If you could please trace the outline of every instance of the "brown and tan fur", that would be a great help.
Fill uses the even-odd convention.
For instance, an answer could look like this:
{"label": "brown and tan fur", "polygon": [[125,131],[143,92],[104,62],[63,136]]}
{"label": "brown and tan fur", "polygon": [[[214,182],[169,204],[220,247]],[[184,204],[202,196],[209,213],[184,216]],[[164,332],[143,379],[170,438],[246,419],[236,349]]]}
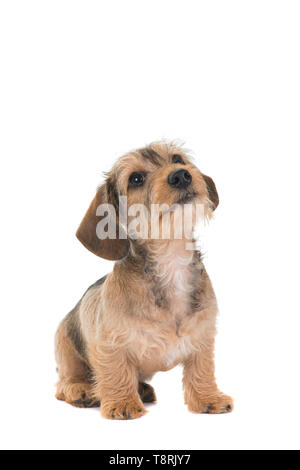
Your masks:
{"label": "brown and tan fur", "polygon": [[[218,204],[218,195],[213,181],[197,169],[182,149],[173,144],[158,142],[144,149],[129,153],[119,160],[108,175],[105,182],[98,190],[77,232],[77,237],[90,250],[98,256],[116,261],[113,272],[90,287],[76,306],[61,323],[56,334],[56,358],[59,376],[56,397],[75,406],[88,407],[101,405],[101,415],[110,419],[126,419],[139,417],[147,413],[143,403],[156,401],[154,390],[147,382],[158,371],[166,371],[181,363],[184,367],[183,382],[185,401],[191,411],[198,413],[225,413],[233,410],[233,400],[219,391],[214,377],[214,340],[216,329],[217,304],[212,286],[198,251],[186,250],[186,240],[169,239],[165,240],[134,240],[130,239],[100,240],[95,233],[99,219],[96,215],[97,206],[106,201],[118,207],[118,196],[123,195],[128,196],[128,208],[132,203],[157,204],[182,202],[189,200],[203,203],[208,219]],[[179,168],[185,168],[192,176],[191,187],[183,192],[168,185],[168,174]],[[145,185],[135,188],[128,186],[129,176],[134,172],[143,172],[146,176]],[[173,163],[174,154],[181,157],[180,163]]]}

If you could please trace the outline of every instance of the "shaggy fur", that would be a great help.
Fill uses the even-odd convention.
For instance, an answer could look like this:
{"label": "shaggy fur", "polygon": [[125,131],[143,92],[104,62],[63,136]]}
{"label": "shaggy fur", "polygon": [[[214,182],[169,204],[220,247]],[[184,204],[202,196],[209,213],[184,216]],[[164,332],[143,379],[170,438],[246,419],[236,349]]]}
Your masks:
{"label": "shaggy fur", "polygon": [[[99,204],[107,202],[118,208],[119,196],[127,195],[129,208],[134,203],[152,204],[169,204],[189,202],[205,204],[205,215],[208,219],[218,204],[218,195],[212,179],[200,172],[181,148],[174,145],[160,142],[126,155],[119,160],[107,176],[106,181],[98,190],[77,232],[77,236],[84,246],[100,257],[116,261],[112,273],[98,281],[89,288],[76,306],[61,323],[56,334],[56,358],[59,376],[56,395],[58,399],[79,407],[101,406],[101,415],[110,419],[127,419],[139,417],[147,413],[143,403],[154,402],[156,398],[154,390],[147,382],[158,371],[165,371],[183,363],[183,382],[185,401],[191,411],[198,413],[225,413],[233,410],[233,400],[218,390],[214,375],[214,340],[216,329],[217,302],[210,281],[198,251],[186,249],[186,239],[178,240],[171,237],[167,240],[120,238],[121,226],[115,240],[100,240],[96,235],[96,226],[99,221],[96,210]],[[192,186],[183,191],[172,187],[168,184],[168,174],[179,168],[185,168],[192,176]],[[133,172],[143,172],[146,176],[145,184],[137,188],[131,188],[127,181]],[[174,230],[174,216],[170,223]]]}

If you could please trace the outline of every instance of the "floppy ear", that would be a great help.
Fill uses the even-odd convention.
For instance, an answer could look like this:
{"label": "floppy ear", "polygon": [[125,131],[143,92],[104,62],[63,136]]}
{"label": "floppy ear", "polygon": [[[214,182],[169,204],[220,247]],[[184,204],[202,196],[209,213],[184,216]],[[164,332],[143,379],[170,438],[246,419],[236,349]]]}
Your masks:
{"label": "floppy ear", "polygon": [[116,239],[107,238],[103,239],[98,237],[96,231],[97,225],[104,217],[99,216],[96,212],[99,205],[109,203],[106,185],[104,185],[99,188],[86,213],[76,233],[76,235],[80,242],[90,251],[100,257],[110,260],[119,260],[123,258],[127,255],[129,248],[129,243],[127,239],[120,239],[119,236],[120,230],[118,224],[118,214],[116,217],[117,224],[116,231]]}
{"label": "floppy ear", "polygon": [[209,198],[213,205],[213,210],[215,210],[219,204],[219,198],[214,181],[209,176],[202,174],[202,176],[206,184]]}

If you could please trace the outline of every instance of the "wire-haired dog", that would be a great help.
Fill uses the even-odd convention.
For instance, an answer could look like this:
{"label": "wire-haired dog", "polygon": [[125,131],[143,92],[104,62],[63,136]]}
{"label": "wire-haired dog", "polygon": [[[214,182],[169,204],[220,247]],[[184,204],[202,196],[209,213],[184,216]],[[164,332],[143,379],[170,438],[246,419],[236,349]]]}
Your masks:
{"label": "wire-haired dog", "polygon": [[[164,211],[171,213],[171,232],[167,239],[149,236],[149,231],[142,237],[131,236],[130,230],[126,230],[120,220],[120,198],[127,196],[127,215],[131,221],[130,207],[137,203],[149,209],[154,204],[182,207],[187,204],[191,207],[192,232],[196,220],[195,215],[196,205],[202,205],[205,217],[209,218],[219,202],[215,185],[211,178],[201,173],[181,148],[173,144],[159,142],[123,156],[108,174],[105,182],[98,190],[77,232],[77,236],[84,246],[100,257],[116,261],[113,272],[98,281],[89,288],[75,307],[60,324],[56,336],[56,358],[59,376],[56,397],[73,405],[81,407],[101,406],[101,413],[106,418],[127,419],[140,417],[146,413],[143,402],[154,402],[156,398],[153,388],[146,382],[158,371],[165,371],[183,363],[183,383],[186,403],[191,411],[198,413],[223,413],[233,410],[233,400],[218,390],[214,375],[214,343],[217,306],[215,295],[199,253],[188,236],[174,237],[176,211]],[[116,209],[115,219],[117,227],[114,237],[99,237],[97,227],[104,217],[98,209],[103,203]],[[158,219],[159,231],[162,226],[163,210]],[[153,228],[153,219],[149,217],[149,226]]]}

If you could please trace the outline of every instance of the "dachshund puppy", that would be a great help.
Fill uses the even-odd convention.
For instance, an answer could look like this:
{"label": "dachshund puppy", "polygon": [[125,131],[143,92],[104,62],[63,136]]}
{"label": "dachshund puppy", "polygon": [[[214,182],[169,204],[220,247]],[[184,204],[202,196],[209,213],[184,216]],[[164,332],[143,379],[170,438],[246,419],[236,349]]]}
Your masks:
{"label": "dachshund puppy", "polygon": [[[99,257],[115,261],[113,272],[99,280],[88,289],[72,311],[67,315],[60,325],[56,334],[56,356],[59,378],[57,385],[56,398],[78,407],[101,406],[101,416],[111,419],[135,419],[147,413],[143,403],[156,401],[154,389],[147,383],[157,371],[166,371],[179,364],[183,364],[183,382],[185,402],[189,410],[196,413],[227,413],[233,410],[233,399],[219,391],[214,377],[214,341],[216,330],[217,303],[211,283],[193,239],[193,232],[196,221],[197,206],[203,207],[203,218],[210,218],[219,201],[215,185],[212,179],[199,171],[182,148],[172,143],[158,142],[147,147],[127,154],[119,159],[96,194],[77,231],[77,236],[84,246]],[[180,237],[175,236],[180,209],[187,206],[191,209],[186,218],[191,228]],[[161,236],[165,214],[169,214],[169,237]],[[143,215],[137,222],[131,209],[136,206],[144,208]],[[112,236],[103,235],[103,225],[109,226],[111,221],[115,223],[115,230],[112,223]],[[149,212],[151,207],[163,207],[156,220]],[[137,229],[143,221],[149,223],[140,237]],[[121,210],[121,201],[126,200],[127,206]]]}

